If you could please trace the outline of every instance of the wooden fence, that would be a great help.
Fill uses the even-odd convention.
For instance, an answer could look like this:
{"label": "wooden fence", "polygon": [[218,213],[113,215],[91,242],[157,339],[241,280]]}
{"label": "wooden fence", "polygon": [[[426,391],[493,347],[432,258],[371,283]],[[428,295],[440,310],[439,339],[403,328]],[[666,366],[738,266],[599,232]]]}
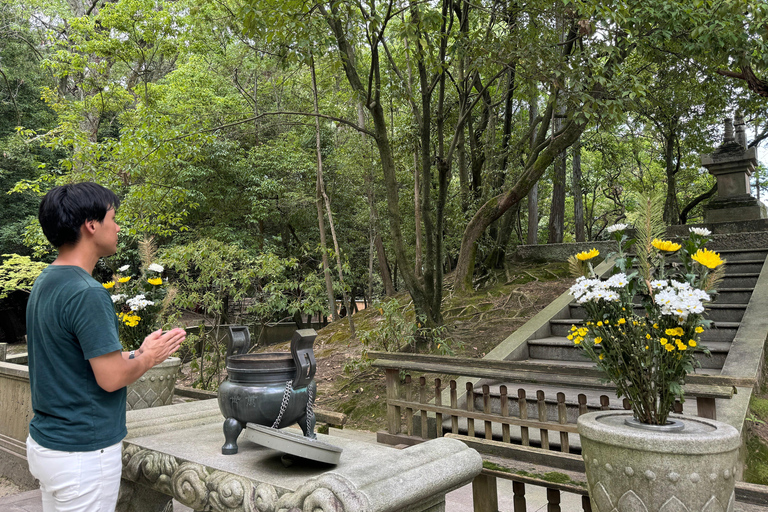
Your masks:
{"label": "wooden fence", "polygon": [[[548,512],[559,512],[562,492],[580,495],[581,510],[591,511],[576,425],[577,416],[590,411],[614,408],[629,409],[628,400],[615,400],[615,388],[604,382],[596,369],[580,366],[555,366],[542,363],[518,361],[499,361],[441,356],[372,352],[373,366],[385,369],[387,391],[387,431],[378,433],[378,441],[396,445],[413,445],[427,439],[446,435],[463,441],[480,452],[484,459],[484,471],[473,484],[475,512],[498,511],[496,478],[513,480],[514,512],[526,511],[525,485],[546,487]],[[717,418],[716,399],[730,399],[738,387],[754,385],[748,379],[692,374],[687,377],[684,396],[695,399],[697,416]],[[576,386],[584,391],[573,397],[555,388],[572,389]],[[675,411],[683,413],[683,404],[676,402]],[[483,378],[477,386],[472,381]],[[415,379],[411,374],[422,374]]]}

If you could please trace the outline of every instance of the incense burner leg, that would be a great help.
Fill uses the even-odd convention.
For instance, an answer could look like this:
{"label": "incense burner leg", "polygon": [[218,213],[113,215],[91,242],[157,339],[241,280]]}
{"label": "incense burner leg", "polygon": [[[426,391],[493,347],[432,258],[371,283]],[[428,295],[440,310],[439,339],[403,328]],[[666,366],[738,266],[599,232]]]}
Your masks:
{"label": "incense burner leg", "polygon": [[224,421],[223,428],[226,443],[222,447],[222,455],[228,455],[235,454],[238,452],[237,439],[244,427],[237,419],[230,417]]}

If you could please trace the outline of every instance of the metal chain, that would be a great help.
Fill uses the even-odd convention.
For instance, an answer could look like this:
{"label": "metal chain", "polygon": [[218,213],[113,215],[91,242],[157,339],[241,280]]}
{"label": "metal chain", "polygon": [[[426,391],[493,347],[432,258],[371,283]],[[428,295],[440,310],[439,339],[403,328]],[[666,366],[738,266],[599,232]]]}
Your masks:
{"label": "metal chain", "polygon": [[275,421],[272,426],[272,428],[277,429],[287,408],[289,402],[293,391],[292,384],[292,380],[287,380],[286,385],[282,399],[281,407],[278,415]]}
{"label": "metal chain", "polygon": [[314,432],[314,428],[309,428],[315,424],[313,408],[314,404],[314,392],[311,386],[311,381],[307,388],[308,399],[306,411],[306,428],[307,436],[311,439],[317,439],[316,433]]}

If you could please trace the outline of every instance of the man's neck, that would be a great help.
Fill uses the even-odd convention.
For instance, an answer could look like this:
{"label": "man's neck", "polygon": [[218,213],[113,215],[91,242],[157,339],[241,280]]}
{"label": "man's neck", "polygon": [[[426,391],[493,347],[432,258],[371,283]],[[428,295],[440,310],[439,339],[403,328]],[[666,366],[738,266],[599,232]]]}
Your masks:
{"label": "man's neck", "polygon": [[99,257],[87,250],[79,244],[74,245],[76,246],[63,246],[59,248],[57,257],[52,264],[55,265],[67,265],[82,267],[88,274],[92,274]]}

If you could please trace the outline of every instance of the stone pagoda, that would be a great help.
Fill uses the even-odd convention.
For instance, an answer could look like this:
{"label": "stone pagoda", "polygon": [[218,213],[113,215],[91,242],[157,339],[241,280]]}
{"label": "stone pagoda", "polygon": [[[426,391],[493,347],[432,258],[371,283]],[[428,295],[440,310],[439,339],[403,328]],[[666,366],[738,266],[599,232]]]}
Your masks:
{"label": "stone pagoda", "polygon": [[701,160],[702,164],[717,180],[717,197],[709,202],[704,208],[704,224],[727,222],[760,220],[768,218],[766,206],[751,195],[750,178],[757,164],[757,147],[747,148],[744,118],[738,113],[735,122],[729,118],[725,118],[725,135],[723,144],[710,154],[702,155]]}

